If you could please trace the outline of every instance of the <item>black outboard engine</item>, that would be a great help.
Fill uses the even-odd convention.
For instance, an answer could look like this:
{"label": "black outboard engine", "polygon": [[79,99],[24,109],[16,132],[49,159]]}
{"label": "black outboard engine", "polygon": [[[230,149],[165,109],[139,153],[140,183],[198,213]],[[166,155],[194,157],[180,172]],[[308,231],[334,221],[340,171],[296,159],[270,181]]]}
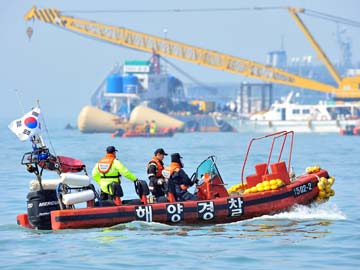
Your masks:
{"label": "black outboard engine", "polygon": [[27,196],[27,210],[29,223],[37,229],[42,230],[51,230],[51,217],[50,212],[54,210],[60,210],[58,199],[56,193],[56,191],[52,190],[38,190],[40,191],[29,192]]}
{"label": "black outboard engine", "polygon": [[138,180],[134,183],[135,185],[135,190],[137,194],[138,194],[140,198],[144,195],[149,195],[150,191],[149,192],[149,188],[146,182],[147,181],[142,180]]}

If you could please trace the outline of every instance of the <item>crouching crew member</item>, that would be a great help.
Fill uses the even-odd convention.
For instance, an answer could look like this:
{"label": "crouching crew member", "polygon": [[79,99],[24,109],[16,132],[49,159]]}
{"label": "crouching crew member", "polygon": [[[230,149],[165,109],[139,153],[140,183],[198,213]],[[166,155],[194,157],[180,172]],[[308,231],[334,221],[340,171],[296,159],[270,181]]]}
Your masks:
{"label": "crouching crew member", "polygon": [[163,176],[162,177],[162,172],[164,168],[164,164],[163,161],[164,157],[168,155],[162,148],[158,148],[160,149],[156,149],[154,153],[154,157],[148,162],[147,167],[147,172],[149,180],[149,189],[151,192],[154,197],[155,195],[156,202],[166,202],[167,200],[165,196],[165,180]]}
{"label": "crouching crew member", "polygon": [[174,194],[176,201],[180,201],[197,200],[197,196],[189,192],[188,193],[188,188],[194,184],[183,169],[182,169],[184,166],[182,162],[182,158],[179,153],[175,153],[171,154],[171,163],[169,167],[165,168],[166,171],[169,171],[170,175],[169,182],[170,180],[175,187],[174,190]]}
{"label": "crouching crew member", "polygon": [[120,178],[122,175],[133,182],[137,182],[137,177],[123,165],[120,161],[116,159],[116,155],[117,149],[113,146],[109,146],[106,150],[106,155],[97,162],[92,171],[92,176],[99,185],[101,190],[101,200],[109,200],[114,199],[114,195],[119,197],[123,196],[123,191],[122,191]]}

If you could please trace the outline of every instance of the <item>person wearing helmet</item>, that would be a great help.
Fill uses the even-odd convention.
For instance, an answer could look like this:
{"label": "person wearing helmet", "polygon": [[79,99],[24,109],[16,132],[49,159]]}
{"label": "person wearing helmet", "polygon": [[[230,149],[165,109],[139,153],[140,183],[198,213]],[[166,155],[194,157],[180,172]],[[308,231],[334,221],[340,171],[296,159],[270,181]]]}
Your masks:
{"label": "person wearing helmet", "polygon": [[165,185],[165,180],[162,174],[163,168],[164,170],[164,165],[163,161],[164,157],[168,155],[164,150],[163,148],[160,148],[155,150],[153,158],[148,162],[147,167],[147,172],[149,180],[149,190],[151,191],[152,195],[154,195],[157,202],[164,202],[168,201],[166,199],[164,189],[165,191],[164,183]]}
{"label": "person wearing helmet", "polygon": [[186,173],[183,169],[184,165],[181,159],[183,159],[182,158],[179,153],[174,153],[172,154],[171,155],[171,162],[170,166],[164,169],[165,170],[170,173],[169,174],[169,181],[171,181],[174,186],[174,196],[176,200],[176,201],[180,201],[197,200],[197,196],[193,194],[188,191],[188,188],[194,184]]}
{"label": "person wearing helmet", "polygon": [[135,183],[138,179],[133,173],[126,168],[120,161],[116,159],[116,153],[118,150],[113,146],[108,146],[106,149],[106,155],[97,162],[92,171],[92,176],[99,185],[101,190],[101,200],[107,200],[112,199],[116,196],[122,197],[121,179],[121,175]]}

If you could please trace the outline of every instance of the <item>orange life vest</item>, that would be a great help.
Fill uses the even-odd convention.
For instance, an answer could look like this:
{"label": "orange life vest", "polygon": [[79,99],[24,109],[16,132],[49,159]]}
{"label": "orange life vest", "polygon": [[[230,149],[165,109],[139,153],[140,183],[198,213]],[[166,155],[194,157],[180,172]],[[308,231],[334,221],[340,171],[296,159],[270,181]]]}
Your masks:
{"label": "orange life vest", "polygon": [[165,168],[166,170],[170,172],[170,177],[174,172],[178,172],[179,171],[181,167],[180,164],[179,164],[175,162],[171,162],[169,166]]}
{"label": "orange life vest", "polygon": [[115,156],[116,155],[107,153],[105,156],[106,157],[101,158],[98,162],[98,169],[100,173],[105,174],[109,171],[111,167],[114,160],[115,160]]}
{"label": "orange life vest", "polygon": [[148,163],[148,167],[147,165],[148,168],[150,164],[154,162],[156,163],[157,167],[157,171],[155,176],[158,178],[162,177],[162,172],[164,168],[162,163],[160,161],[155,155]]}
{"label": "orange life vest", "polygon": [[[175,162],[171,162],[169,166],[164,169],[170,172],[170,179],[171,177],[172,176],[174,172],[176,172],[180,171],[181,167],[180,164],[179,164]],[[179,185],[182,190],[186,190],[190,187],[189,186],[181,184]]]}

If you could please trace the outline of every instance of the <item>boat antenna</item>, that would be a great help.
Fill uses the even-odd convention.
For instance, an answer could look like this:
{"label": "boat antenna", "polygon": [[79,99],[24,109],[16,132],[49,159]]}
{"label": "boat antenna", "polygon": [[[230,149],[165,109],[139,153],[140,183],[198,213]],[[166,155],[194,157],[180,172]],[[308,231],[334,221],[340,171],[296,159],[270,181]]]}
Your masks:
{"label": "boat antenna", "polygon": [[[56,152],[55,153],[55,149],[52,144],[50,135],[48,130],[46,124],[45,118],[41,112],[40,114],[41,122],[43,123],[45,131],[46,131],[48,142],[49,140],[50,147],[55,156],[58,163],[59,163]],[[36,102],[38,107],[40,108],[40,102],[38,98]],[[43,145],[43,141],[41,136],[39,135],[38,135],[42,143]]]}

